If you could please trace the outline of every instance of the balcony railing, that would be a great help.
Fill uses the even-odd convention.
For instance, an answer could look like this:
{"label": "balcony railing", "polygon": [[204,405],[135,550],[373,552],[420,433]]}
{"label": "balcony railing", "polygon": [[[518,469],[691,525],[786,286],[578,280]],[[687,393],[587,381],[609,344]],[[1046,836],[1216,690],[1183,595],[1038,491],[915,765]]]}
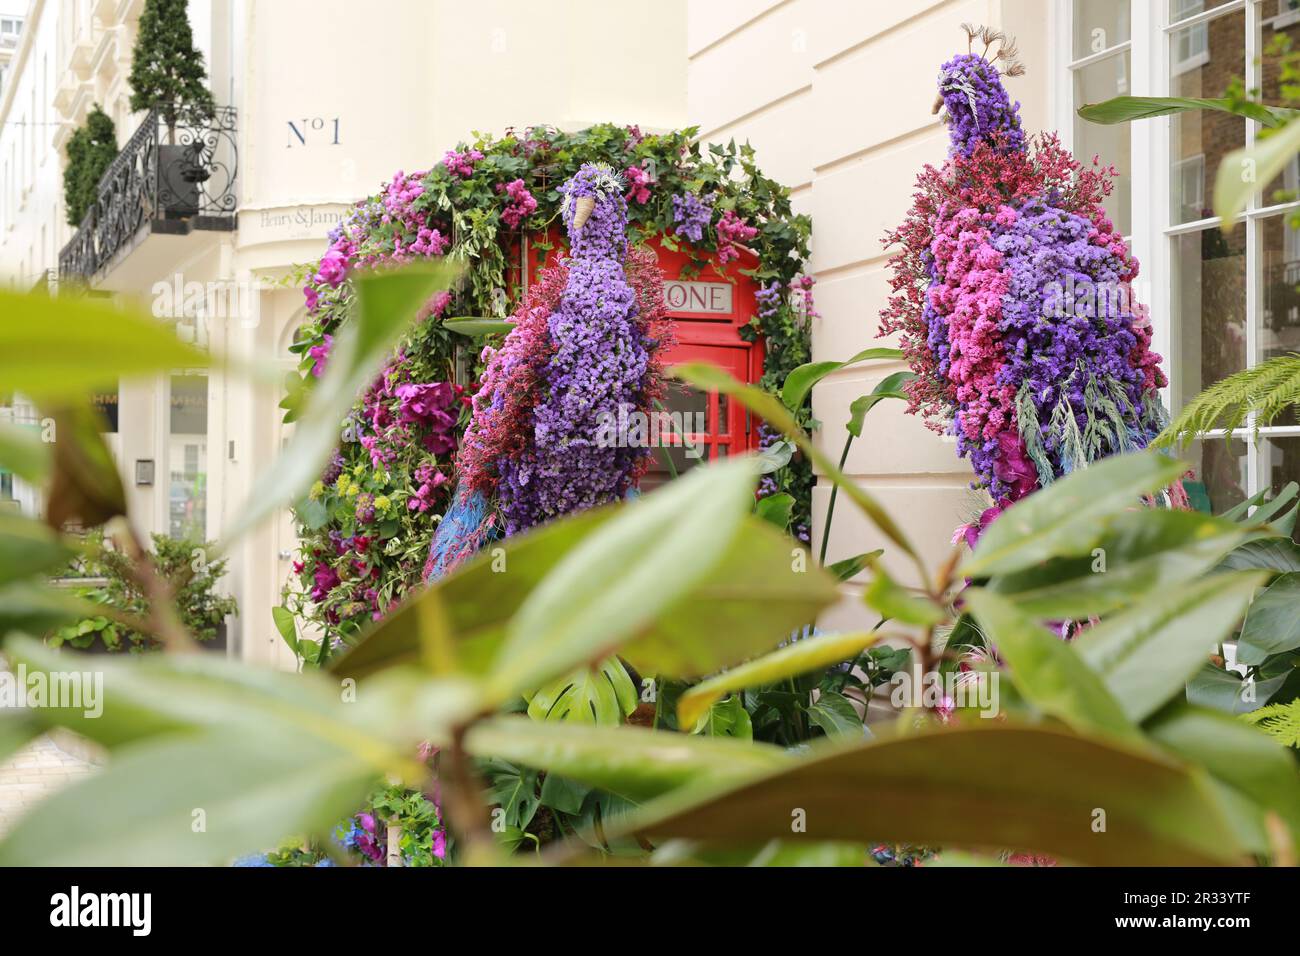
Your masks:
{"label": "balcony railing", "polygon": [[146,232],[185,234],[194,229],[227,231],[235,229],[237,156],[235,108],[219,106],[210,113],[183,109],[170,128],[159,110],[153,110],[103,175],[99,183],[97,199],[85,215],[75,235],[59,254],[59,278],[89,280]]}

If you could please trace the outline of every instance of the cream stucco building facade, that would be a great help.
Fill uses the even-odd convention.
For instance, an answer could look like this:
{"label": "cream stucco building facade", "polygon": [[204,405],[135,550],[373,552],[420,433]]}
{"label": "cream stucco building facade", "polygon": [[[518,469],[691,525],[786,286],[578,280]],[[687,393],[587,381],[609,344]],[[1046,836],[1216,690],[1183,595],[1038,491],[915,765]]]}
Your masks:
{"label": "cream stucco building facade", "polygon": [[[405,0],[190,0],[190,16],[220,104],[234,107],[238,164],[232,228],[146,237],[95,277],[99,289],[140,297],[180,273],[187,281],[259,284],[256,315],[188,317],[186,334],[205,336],[215,348],[283,357],[301,312],[298,292],[270,286],[319,253],[325,233],[344,208],[400,169],[425,168],[470,131],[548,123],[574,128],[605,119],[660,129],[698,124],[702,140],[750,140],[765,171],[793,188],[795,207],[812,215],[817,309],[813,334],[815,358],[841,359],[874,342],[888,287],[882,236],[904,216],[917,170],[945,158],[947,134],[931,111],[938,66],[965,44],[960,23],[990,24],[1016,36],[1028,74],[1007,82],[1030,130],[1056,128],[1082,158],[1099,152],[1122,173],[1110,210],[1145,267],[1139,293],[1153,308],[1157,349],[1169,357],[1172,405],[1220,375],[1294,346],[1300,307],[1273,278],[1300,272],[1300,243],[1284,217],[1293,207],[1257,200],[1226,247],[1213,243],[1206,203],[1217,155],[1255,130],[1167,120],[1116,128],[1089,127],[1073,118],[1076,105],[1123,93],[1217,95],[1233,73],[1269,84],[1268,39],[1300,19],[1294,0],[672,0],[656,3]],[[0,90],[0,273],[27,288],[53,268],[72,234],[61,213],[61,148],[92,102],[104,103],[124,144],[140,120],[126,105],[126,73],[141,0],[6,0],[26,21]],[[214,538],[284,439],[274,394],[214,376],[203,385],[204,439],[173,428],[176,389],[190,401],[200,392],[191,377],[121,385],[116,446],[141,525],[159,531],[193,514],[185,477],[203,467],[203,527]],[[892,403],[876,409],[846,468],[902,519],[930,561],[939,561],[973,506],[969,469],[954,447]],[[286,575],[294,538],[284,517],[247,540],[233,560],[227,586],[242,605],[231,646],[249,659],[284,662],[268,613]],[[1255,444],[1194,449],[1216,507],[1300,473],[1300,425],[1281,424]],[[848,404],[896,366],[847,369],[820,383],[813,399],[828,450],[837,453]],[[857,554],[880,543],[872,527],[845,506],[837,512],[831,555]],[[846,623],[861,613],[855,585],[826,624]],[[164,481],[135,485],[135,461],[154,460]],[[827,488],[815,492],[814,515],[824,513]]]}

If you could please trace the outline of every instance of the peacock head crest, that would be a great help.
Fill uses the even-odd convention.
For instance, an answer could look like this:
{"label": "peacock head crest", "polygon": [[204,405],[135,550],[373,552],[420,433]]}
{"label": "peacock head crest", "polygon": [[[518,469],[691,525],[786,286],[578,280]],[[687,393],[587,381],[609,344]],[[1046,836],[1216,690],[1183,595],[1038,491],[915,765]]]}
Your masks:
{"label": "peacock head crest", "polygon": [[[968,39],[968,52],[954,57],[942,66],[938,78],[938,94],[933,111],[942,113],[949,127],[952,153],[969,154],[979,142],[997,140],[999,147],[1005,149],[1023,149],[1025,145],[1019,115],[1020,103],[1012,103],[1002,83],[1002,77],[1021,76],[1025,71],[1017,57],[1016,42],[1000,31],[964,24],[962,28]],[[978,42],[983,44],[981,51],[974,50]]]}
{"label": "peacock head crest", "polygon": [[587,163],[559,188],[565,199],[562,212],[563,220],[570,233],[571,238],[576,238],[598,207],[611,205],[620,206],[625,210],[624,185],[620,176],[607,163]]}

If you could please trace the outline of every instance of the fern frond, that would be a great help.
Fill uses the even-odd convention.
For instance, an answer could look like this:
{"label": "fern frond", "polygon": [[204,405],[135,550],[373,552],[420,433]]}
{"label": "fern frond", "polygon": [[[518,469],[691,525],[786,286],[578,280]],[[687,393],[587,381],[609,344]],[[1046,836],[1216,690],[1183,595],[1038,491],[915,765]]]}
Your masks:
{"label": "fern frond", "polygon": [[1255,725],[1283,745],[1300,749],[1300,697],[1284,704],[1271,704],[1242,715],[1243,719]]}
{"label": "fern frond", "polygon": [[1246,422],[1249,416],[1255,413],[1255,427],[1267,424],[1288,408],[1300,402],[1300,354],[1291,353],[1268,360],[1257,366],[1234,374],[1212,385],[1186,405],[1153,443],[1156,448],[1190,442],[1215,429],[1225,429],[1229,436]]}

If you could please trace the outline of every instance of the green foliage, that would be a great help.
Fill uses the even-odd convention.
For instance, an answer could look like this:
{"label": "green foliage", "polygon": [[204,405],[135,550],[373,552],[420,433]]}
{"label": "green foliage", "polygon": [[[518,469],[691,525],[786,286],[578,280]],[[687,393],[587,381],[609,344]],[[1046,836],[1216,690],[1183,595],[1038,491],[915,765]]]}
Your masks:
{"label": "green foliage", "polygon": [[174,127],[180,113],[188,108],[199,115],[209,115],[214,106],[201,53],[195,49],[187,11],[187,0],[147,0],[139,21],[129,78],[131,90],[130,106],[133,111],[158,109],[169,127]]}
{"label": "green foliage", "polygon": [[1178,445],[1192,441],[1215,429],[1225,429],[1229,435],[1253,418],[1254,428],[1270,423],[1286,410],[1300,401],[1300,355],[1288,354],[1272,358],[1254,367],[1232,374],[1210,386],[1186,404],[1157,439],[1158,446]]}
{"label": "green foliage", "polygon": [[1271,704],[1246,714],[1245,719],[1285,746],[1300,750],[1300,697],[1284,704]]}
{"label": "green foliage", "polygon": [[[890,581],[870,585],[879,604],[899,614],[869,647],[873,635],[815,635],[787,644],[793,621],[808,621],[837,597],[836,580],[750,511],[758,461],[707,465],[641,499],[555,522],[459,569],[369,631],[325,673],[282,674],[201,655],[167,654],[97,662],[105,677],[102,715],[93,717],[66,700],[0,724],[0,750],[54,725],[80,732],[115,751],[104,771],[43,801],[0,844],[0,864],[212,864],[301,835],[319,845],[379,788],[395,787],[384,807],[400,816],[435,773],[460,863],[489,862],[560,839],[576,851],[695,862],[862,862],[858,847],[884,842],[1044,853],[1077,863],[1198,865],[1286,859],[1300,843],[1300,781],[1292,755],[1265,731],[1196,702],[1212,647],[1232,638],[1261,584],[1298,562],[1271,524],[1289,501],[1262,504],[1263,517],[1168,519],[1140,507],[1185,467],[1148,451],[1099,463],[1009,507],[962,566],[955,555],[904,602]],[[519,698],[615,654],[632,662],[656,691],[658,729],[531,720]],[[991,721],[971,711],[910,707],[866,736],[855,704],[898,669],[935,674],[947,656],[986,669],[1002,690]],[[1059,606],[1087,590],[1080,565],[1103,541],[1108,569],[1141,566],[1106,585],[1100,617],[1061,642]],[[769,420],[809,455],[817,454],[794,417],[773,395],[691,369]],[[8,633],[4,653],[34,674],[65,670],[66,657],[39,642]],[[1250,673],[1291,701],[1296,650],[1273,652]],[[900,527],[868,493],[845,483],[844,493],[922,568]],[[29,528],[17,529],[12,548],[48,546]],[[425,740],[438,748],[435,766],[412,756]],[[483,792],[504,813],[498,829],[484,807]],[[36,574],[9,582],[44,591]],[[206,812],[206,832],[193,829],[195,807]],[[788,846],[793,821],[808,845]]]}
{"label": "green foliage", "polygon": [[66,221],[74,228],[79,227],[88,212],[97,201],[100,180],[118,154],[115,126],[111,118],[103,112],[99,104],[95,104],[88,114],[85,122],[72,133],[66,146],[67,161],[63,175]]}
{"label": "green foliage", "polygon": [[1276,127],[1288,121],[1296,115],[1294,110],[1270,107],[1231,96],[1215,98],[1119,96],[1096,104],[1086,104],[1078,109],[1079,116],[1090,122],[1105,125],[1124,123],[1185,112],[1208,110],[1228,113],[1253,119],[1268,127]]}
{"label": "green foliage", "polygon": [[[77,589],[86,600],[117,613],[110,617],[100,614],[57,629],[46,639],[53,648],[66,644],[79,649],[95,647],[112,652],[129,651],[136,653],[161,649],[162,641],[123,622],[123,615],[141,621],[149,619],[152,606],[129,557],[106,542],[102,533],[88,534],[83,551],[73,569],[75,576],[106,579],[104,584]],[[165,535],[152,535],[152,552],[148,558],[159,577],[169,585],[177,611],[187,632],[201,643],[214,639],[226,618],[239,612],[234,598],[221,595],[215,590],[226,569],[226,559],[215,557],[215,543],[175,540]]]}

